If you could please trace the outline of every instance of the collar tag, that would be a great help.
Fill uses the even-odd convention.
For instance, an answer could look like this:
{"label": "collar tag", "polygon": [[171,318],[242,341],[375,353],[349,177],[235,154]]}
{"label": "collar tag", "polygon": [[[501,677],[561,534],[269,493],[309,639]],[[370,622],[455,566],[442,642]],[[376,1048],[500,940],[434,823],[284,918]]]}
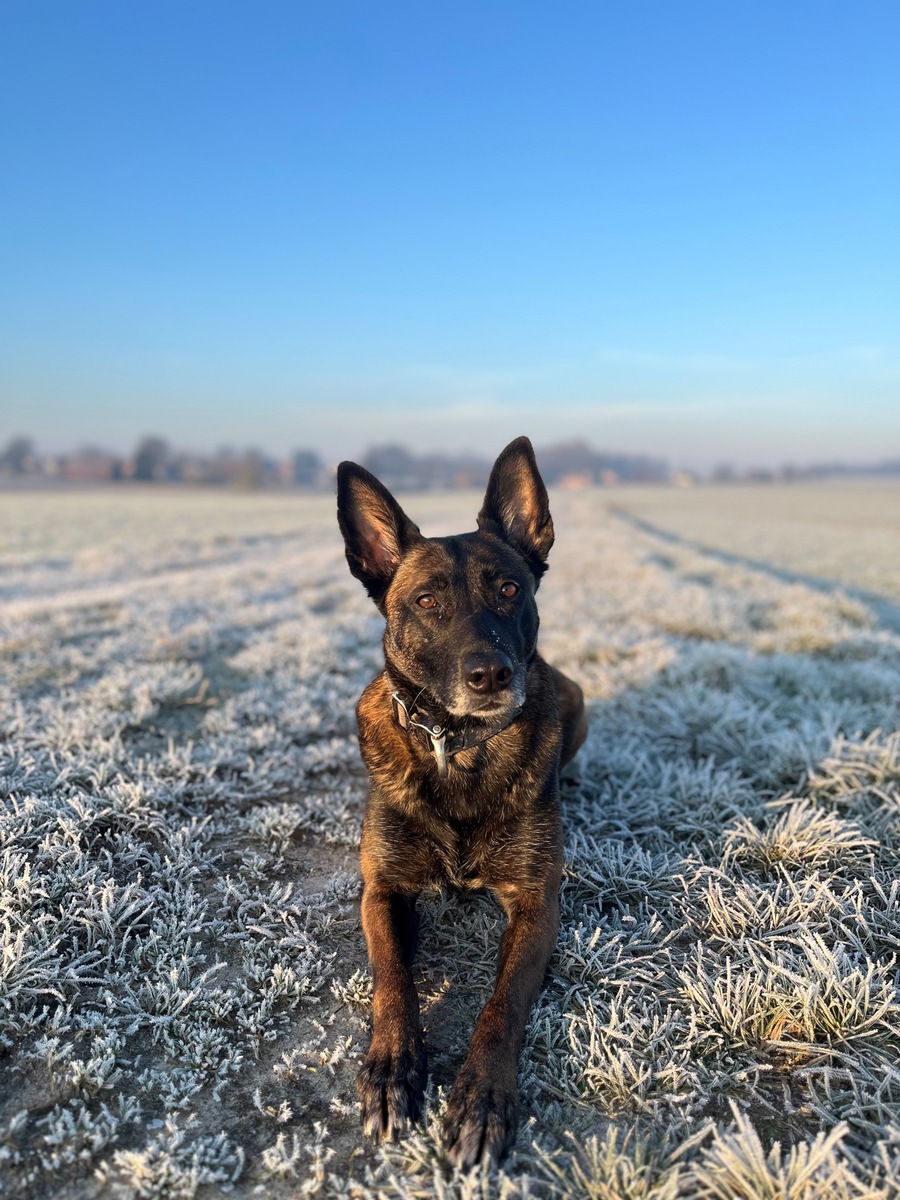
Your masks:
{"label": "collar tag", "polygon": [[438,772],[441,777],[447,777],[448,773],[448,766],[446,750],[446,737],[443,732],[437,733],[431,732],[430,736],[432,744],[432,753],[437,764]]}
{"label": "collar tag", "polygon": [[448,760],[446,750],[446,730],[438,724],[428,725],[414,719],[410,714],[406,703],[398,692],[392,692],[391,697],[393,718],[404,731],[412,730],[425,736],[430,744],[430,751],[436,762],[440,777],[448,777]]}

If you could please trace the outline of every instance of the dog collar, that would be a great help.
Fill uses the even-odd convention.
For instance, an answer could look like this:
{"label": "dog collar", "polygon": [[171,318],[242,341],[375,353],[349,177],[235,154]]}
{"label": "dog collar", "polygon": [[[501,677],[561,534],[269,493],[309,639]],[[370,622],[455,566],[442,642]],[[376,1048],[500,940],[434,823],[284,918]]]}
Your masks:
{"label": "dog collar", "polygon": [[471,726],[452,733],[419,705],[404,699],[400,692],[394,691],[391,695],[392,711],[395,723],[428,751],[434,757],[440,777],[446,777],[449,772],[449,760],[462,751],[484,743],[507,728],[520,715],[521,707],[491,726]]}

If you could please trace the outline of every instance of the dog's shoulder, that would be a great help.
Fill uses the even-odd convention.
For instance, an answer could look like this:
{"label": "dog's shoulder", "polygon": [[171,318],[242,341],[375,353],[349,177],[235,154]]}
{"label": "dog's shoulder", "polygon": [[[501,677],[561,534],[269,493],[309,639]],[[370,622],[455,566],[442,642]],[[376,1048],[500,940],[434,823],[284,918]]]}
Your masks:
{"label": "dog's shoulder", "polygon": [[385,671],[381,671],[364,689],[357,704],[357,718],[360,725],[378,724],[385,713],[390,719],[391,707],[390,703],[391,687],[390,682]]}
{"label": "dog's shoulder", "polygon": [[408,740],[394,722],[391,698],[392,688],[386,672],[380,672],[364,690],[358,702],[356,710],[361,754],[369,772],[382,768],[398,770],[412,765],[412,756]]}

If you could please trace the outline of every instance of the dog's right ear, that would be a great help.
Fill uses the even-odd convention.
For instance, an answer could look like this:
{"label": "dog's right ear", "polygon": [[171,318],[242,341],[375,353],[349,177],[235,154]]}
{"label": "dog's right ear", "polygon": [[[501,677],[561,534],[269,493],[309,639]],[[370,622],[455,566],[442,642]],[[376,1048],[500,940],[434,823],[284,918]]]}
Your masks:
{"label": "dog's right ear", "polygon": [[345,542],[347,560],[352,574],[361,581],[376,604],[381,605],[402,556],[413,542],[422,538],[419,529],[406,515],[389,491],[367,470],[352,462],[341,462],[337,471],[338,520]]}

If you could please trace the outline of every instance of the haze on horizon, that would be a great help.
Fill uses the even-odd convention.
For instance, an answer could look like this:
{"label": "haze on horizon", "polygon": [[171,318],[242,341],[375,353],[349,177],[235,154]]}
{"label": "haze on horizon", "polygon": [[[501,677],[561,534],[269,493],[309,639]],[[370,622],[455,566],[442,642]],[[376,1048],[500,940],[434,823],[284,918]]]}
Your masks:
{"label": "haze on horizon", "polygon": [[0,207],[0,441],[21,432],[52,453],[90,441],[123,453],[149,431],[203,452],[227,442],[279,453],[307,444],[331,459],[356,456],[372,442],[492,453],[520,432],[543,444],[580,437],[603,449],[657,455],[678,467],[879,460],[900,453],[900,77],[896,69],[900,11],[893,3],[597,6],[577,4],[563,13],[530,5],[372,6],[223,3],[76,6],[38,1],[0,16],[0,96],[8,113]]}

